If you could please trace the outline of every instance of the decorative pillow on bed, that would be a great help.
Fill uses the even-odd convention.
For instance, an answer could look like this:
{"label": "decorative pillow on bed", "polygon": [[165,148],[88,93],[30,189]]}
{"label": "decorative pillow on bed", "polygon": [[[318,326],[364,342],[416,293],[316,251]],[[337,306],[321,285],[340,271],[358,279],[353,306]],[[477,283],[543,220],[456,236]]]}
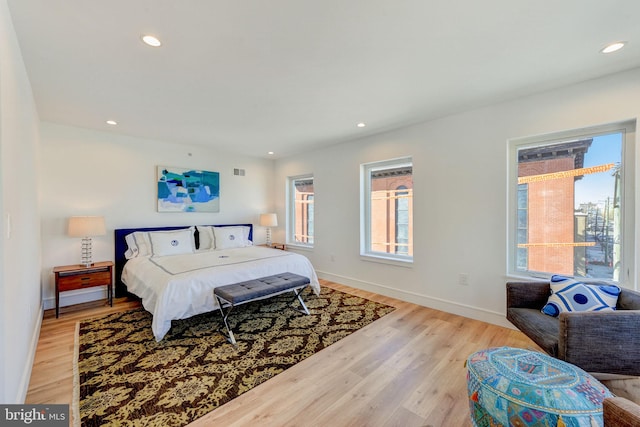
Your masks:
{"label": "decorative pillow on bed", "polygon": [[245,226],[231,226],[229,227],[213,227],[213,230],[215,238],[215,249],[226,249],[250,246],[253,245],[249,239],[248,241],[249,227]]}
{"label": "decorative pillow on bed", "polygon": [[559,275],[553,275],[550,282],[551,292],[547,304],[542,308],[542,312],[551,316],[556,317],[562,312],[589,311],[612,311],[616,309],[617,300],[621,291],[619,287],[614,285],[593,283],[589,284],[583,283],[572,278]]}
{"label": "decorative pillow on bed", "polygon": [[149,236],[153,252],[153,256],[162,256],[183,254],[195,252],[194,227],[189,227],[191,228],[169,231],[159,231],[149,232]]}
{"label": "decorative pillow on bed", "polygon": [[128,259],[139,257],[149,256],[152,254],[151,247],[151,243],[149,239],[149,232],[134,232],[125,236],[125,240],[128,246],[128,248],[125,254],[125,258]]}
{"label": "decorative pillow on bed", "polygon": [[199,242],[198,251],[206,251],[215,249],[215,242],[213,228],[212,226],[196,226],[199,234]]}

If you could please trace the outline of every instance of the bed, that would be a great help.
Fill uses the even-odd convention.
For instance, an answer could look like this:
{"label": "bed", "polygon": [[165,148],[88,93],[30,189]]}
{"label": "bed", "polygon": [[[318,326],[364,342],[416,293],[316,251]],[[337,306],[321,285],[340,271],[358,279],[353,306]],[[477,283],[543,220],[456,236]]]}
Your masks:
{"label": "bed", "polygon": [[309,278],[312,290],[319,295],[320,287],[315,270],[307,258],[299,254],[252,244],[252,224],[227,224],[223,225],[187,226],[115,229],[116,296],[133,295],[141,299],[143,307],[153,315],[152,330],[157,341],[161,341],[171,327],[171,320],[182,319],[217,309],[218,305],[212,292],[216,287],[286,272],[298,274]]}

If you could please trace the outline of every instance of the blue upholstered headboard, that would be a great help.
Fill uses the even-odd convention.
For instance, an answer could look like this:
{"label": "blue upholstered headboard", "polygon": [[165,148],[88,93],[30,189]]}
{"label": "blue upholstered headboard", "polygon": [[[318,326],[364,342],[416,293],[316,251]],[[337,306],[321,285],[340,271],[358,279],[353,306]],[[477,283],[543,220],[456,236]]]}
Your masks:
{"label": "blue upholstered headboard", "polygon": [[[128,247],[125,238],[129,234],[138,231],[161,231],[174,230],[187,228],[190,226],[170,226],[166,227],[131,228],[123,229],[114,229],[114,251],[115,273],[115,297],[131,296],[128,292],[126,286],[121,280],[122,271],[127,260],[124,255]],[[219,227],[236,226],[245,226],[249,227],[249,240],[253,240],[252,236],[253,228],[252,224],[224,224],[222,225],[214,225]],[[198,244],[198,233],[196,229],[195,239],[196,237],[196,244]]]}

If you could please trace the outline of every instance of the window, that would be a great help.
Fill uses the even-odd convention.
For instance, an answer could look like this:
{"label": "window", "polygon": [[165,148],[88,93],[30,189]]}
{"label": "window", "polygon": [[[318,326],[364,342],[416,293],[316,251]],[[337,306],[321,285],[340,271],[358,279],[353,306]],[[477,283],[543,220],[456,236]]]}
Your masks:
{"label": "window", "polygon": [[404,158],[395,160],[365,164],[361,167],[363,184],[362,199],[362,234],[361,255],[405,261],[412,261],[413,255],[413,213],[413,193],[412,162],[411,158]]}
{"label": "window", "polygon": [[289,210],[288,233],[287,239],[288,243],[313,246],[314,240],[314,178],[310,175],[289,178]]}
{"label": "window", "polygon": [[513,172],[511,177],[510,254],[509,273],[521,275],[545,275],[558,274],[623,282],[632,277],[634,228],[633,222],[634,196],[632,189],[633,171],[635,123],[625,123],[553,135],[546,138],[510,141],[510,156]]}

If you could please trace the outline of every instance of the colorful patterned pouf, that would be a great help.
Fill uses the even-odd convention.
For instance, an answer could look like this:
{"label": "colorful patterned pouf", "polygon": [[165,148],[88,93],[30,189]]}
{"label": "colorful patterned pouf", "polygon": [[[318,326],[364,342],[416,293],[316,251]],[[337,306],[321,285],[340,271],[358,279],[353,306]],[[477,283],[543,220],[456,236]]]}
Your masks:
{"label": "colorful patterned pouf", "polygon": [[589,374],[575,366],[542,353],[509,347],[485,349],[473,354],[467,359],[467,378],[472,423],[477,427],[510,426],[594,427],[603,425],[602,404],[604,398],[613,396],[608,389]]}

